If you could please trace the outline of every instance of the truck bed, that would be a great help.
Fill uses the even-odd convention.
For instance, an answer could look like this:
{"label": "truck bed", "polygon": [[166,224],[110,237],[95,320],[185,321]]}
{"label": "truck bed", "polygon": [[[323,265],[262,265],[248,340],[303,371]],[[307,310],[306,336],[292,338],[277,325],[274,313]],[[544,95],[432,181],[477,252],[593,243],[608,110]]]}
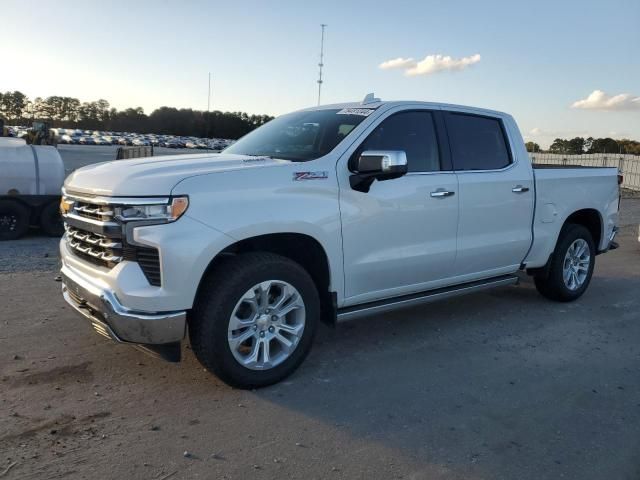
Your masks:
{"label": "truck bed", "polygon": [[525,263],[532,265],[544,265],[548,259],[549,252],[552,252],[564,221],[571,213],[582,210],[595,210],[601,214],[602,230],[600,241],[596,247],[599,251],[606,249],[608,244],[608,236],[617,220],[619,195],[618,180],[618,170],[614,167],[594,167],[559,165],[535,165],[534,172],[536,203],[533,225],[533,245]]}

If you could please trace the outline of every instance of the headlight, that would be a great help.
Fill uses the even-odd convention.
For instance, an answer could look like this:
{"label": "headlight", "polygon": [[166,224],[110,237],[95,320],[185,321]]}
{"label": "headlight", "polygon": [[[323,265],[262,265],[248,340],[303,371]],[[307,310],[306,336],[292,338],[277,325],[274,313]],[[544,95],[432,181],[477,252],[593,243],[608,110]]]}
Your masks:
{"label": "headlight", "polygon": [[168,203],[158,204],[131,205],[121,206],[116,208],[116,217],[122,221],[126,222],[143,220],[148,221],[156,220],[160,222],[171,222],[175,221],[181,217],[187,209],[189,204],[188,197],[185,196],[181,197],[173,197]]}

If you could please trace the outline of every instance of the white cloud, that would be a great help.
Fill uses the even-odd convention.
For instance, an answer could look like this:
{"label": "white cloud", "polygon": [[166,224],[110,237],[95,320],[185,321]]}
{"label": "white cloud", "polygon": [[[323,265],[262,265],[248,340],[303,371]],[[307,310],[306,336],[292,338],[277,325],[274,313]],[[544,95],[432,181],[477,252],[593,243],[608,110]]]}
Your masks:
{"label": "white cloud", "polygon": [[464,57],[459,59],[455,59],[450,56],[445,56],[438,54],[436,55],[428,55],[421,61],[416,63],[416,65],[406,70],[406,75],[411,76],[426,75],[442,71],[461,70],[466,68],[471,65],[477,63],[481,60],[481,56],[477,54],[468,57]]}
{"label": "white cloud", "polygon": [[443,71],[448,71],[461,70],[469,66],[479,62],[481,58],[480,54],[464,57],[457,59],[439,54],[427,55],[422,61],[416,61],[412,58],[408,58],[400,57],[386,61],[380,64],[378,68],[385,69],[404,69],[407,76],[412,76],[427,75]]}
{"label": "white cloud", "polygon": [[572,108],[582,109],[605,110],[633,110],[640,109],[640,97],[625,93],[612,96],[601,90],[594,90],[587,98],[577,101],[572,104]]}
{"label": "white cloud", "polygon": [[379,66],[380,69],[391,69],[402,68],[402,69],[414,67],[417,64],[413,58],[407,58],[399,57],[394,59],[383,62]]}

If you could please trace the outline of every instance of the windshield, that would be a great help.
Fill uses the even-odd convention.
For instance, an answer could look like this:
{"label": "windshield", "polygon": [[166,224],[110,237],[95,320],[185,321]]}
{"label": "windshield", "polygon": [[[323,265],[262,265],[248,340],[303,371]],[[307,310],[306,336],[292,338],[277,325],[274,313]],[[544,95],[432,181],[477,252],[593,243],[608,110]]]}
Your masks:
{"label": "windshield", "polygon": [[294,161],[309,161],[325,155],[335,148],[346,136],[374,110],[370,109],[330,109],[295,112],[278,117],[243,137],[231,146],[224,150],[225,153],[256,156],[265,156]]}

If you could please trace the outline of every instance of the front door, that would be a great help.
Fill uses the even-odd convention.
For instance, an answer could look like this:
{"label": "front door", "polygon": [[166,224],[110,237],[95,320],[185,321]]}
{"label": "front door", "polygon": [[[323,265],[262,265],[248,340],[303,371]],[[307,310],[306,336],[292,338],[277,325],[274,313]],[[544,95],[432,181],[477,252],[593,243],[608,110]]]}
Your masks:
{"label": "front door", "polygon": [[375,181],[368,192],[364,193],[350,189],[348,185],[341,188],[340,200],[343,240],[346,305],[411,293],[442,285],[452,275],[456,252],[456,236],[458,220],[458,188],[456,175],[450,171],[448,151],[441,148],[444,127],[439,113],[426,110],[412,110],[392,113],[380,122],[355,151],[354,156],[369,150],[403,150],[407,156],[409,173],[400,178],[384,181]]}

